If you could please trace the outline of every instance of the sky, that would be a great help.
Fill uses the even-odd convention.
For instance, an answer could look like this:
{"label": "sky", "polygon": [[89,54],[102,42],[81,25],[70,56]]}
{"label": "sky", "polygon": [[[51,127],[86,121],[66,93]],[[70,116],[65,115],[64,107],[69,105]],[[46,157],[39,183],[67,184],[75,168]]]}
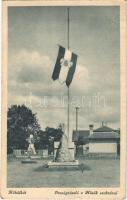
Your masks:
{"label": "sky", "polygon": [[[9,7],[8,12],[8,86],[8,107],[15,104],[20,105],[24,104],[32,109],[33,113],[37,113],[37,117],[43,131],[47,126],[52,127],[58,127],[59,123],[64,123],[67,128],[67,88],[65,84],[61,85],[58,80],[54,82],[51,77],[55,64],[58,52],[58,43],[66,48],[67,48],[67,7]],[[120,27],[119,20],[119,7],[115,6],[86,6],[82,7],[70,7],[70,50],[78,55],[78,60],[74,77],[70,86],[70,132],[75,129],[75,108],[76,106],[80,107],[78,114],[78,129],[89,129],[89,124],[93,124],[95,128],[101,126],[101,122],[103,121],[109,126],[116,129],[120,127],[120,35],[119,31]]]}

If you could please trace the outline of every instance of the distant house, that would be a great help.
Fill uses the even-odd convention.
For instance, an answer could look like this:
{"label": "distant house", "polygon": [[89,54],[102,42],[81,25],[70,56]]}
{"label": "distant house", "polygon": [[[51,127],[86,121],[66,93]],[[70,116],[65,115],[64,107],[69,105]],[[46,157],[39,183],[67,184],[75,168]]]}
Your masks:
{"label": "distant house", "polygon": [[103,125],[97,129],[93,130],[93,125],[89,125],[89,130],[83,130],[73,131],[72,141],[75,143],[76,155],[84,155],[89,154],[95,155],[99,154],[103,155],[116,156],[120,153],[120,136],[119,131],[113,130],[112,128]]}
{"label": "distant house", "polygon": [[78,155],[82,155],[88,151],[89,136],[90,133],[89,130],[81,130],[75,131],[74,129],[72,137],[72,142],[74,142],[75,146],[75,154]]}
{"label": "distant house", "polygon": [[106,126],[103,126],[93,131],[89,136],[89,153],[101,153],[105,154],[106,153],[110,155],[117,155],[118,153],[118,148],[119,150],[118,144],[119,146],[120,135],[114,130]]}

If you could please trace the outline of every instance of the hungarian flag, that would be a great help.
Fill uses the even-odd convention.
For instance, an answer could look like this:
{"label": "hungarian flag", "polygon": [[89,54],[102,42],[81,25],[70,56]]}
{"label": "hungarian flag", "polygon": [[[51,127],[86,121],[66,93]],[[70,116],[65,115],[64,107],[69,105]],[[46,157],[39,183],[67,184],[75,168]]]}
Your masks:
{"label": "hungarian flag", "polygon": [[59,80],[61,84],[65,82],[66,82],[66,84],[69,88],[70,83],[72,82],[73,76],[75,72],[77,60],[77,55],[70,51],[70,50],[63,48],[65,47],[59,46],[59,50],[56,62],[52,76],[53,81],[54,80],[58,80],[57,79]]}

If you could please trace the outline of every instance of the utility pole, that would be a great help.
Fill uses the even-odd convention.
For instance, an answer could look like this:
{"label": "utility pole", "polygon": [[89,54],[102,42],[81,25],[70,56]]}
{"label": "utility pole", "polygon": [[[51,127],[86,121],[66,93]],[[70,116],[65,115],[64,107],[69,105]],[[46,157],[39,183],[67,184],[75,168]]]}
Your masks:
{"label": "utility pole", "polygon": [[78,126],[78,113],[79,107],[74,108],[76,109],[76,132],[77,134]]}

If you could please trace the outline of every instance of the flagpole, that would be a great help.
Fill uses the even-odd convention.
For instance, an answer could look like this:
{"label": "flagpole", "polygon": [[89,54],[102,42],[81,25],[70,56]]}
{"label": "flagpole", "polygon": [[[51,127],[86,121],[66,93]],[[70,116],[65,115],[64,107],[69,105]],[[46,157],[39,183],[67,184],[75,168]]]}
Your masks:
{"label": "flagpole", "polygon": [[67,44],[69,50],[69,27],[70,29],[69,24],[69,19],[70,21],[69,16],[69,12],[70,8],[68,6],[67,10],[68,8],[68,41],[67,39],[68,43]]}
{"label": "flagpole", "polygon": [[[68,88],[68,112],[67,116],[68,114],[67,121],[67,128],[68,134],[67,132],[68,136],[68,142],[69,140],[69,136],[70,122],[70,96],[69,85]],[[69,7],[67,8],[68,14],[68,30],[67,35],[68,33],[67,37],[68,39],[67,41],[68,51],[70,47],[69,44],[69,19],[70,21],[69,16],[69,12],[70,8]]]}
{"label": "flagpole", "polygon": [[68,88],[68,116],[67,123],[68,127],[67,125],[68,137],[68,141],[69,139],[69,135],[70,121],[70,95],[69,86]]}

